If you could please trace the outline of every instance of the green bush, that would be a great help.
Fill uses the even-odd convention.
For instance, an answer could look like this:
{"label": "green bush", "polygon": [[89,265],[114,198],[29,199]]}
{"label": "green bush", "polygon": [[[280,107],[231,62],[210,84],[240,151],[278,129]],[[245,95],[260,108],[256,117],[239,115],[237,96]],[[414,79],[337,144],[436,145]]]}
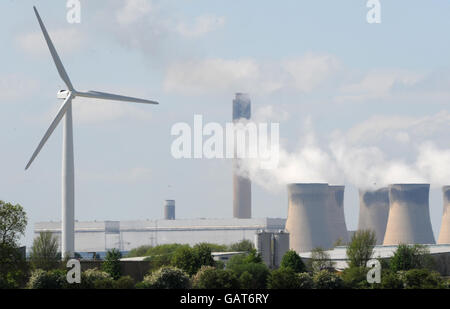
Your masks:
{"label": "green bush", "polygon": [[244,285],[240,286],[245,289],[265,289],[266,287],[267,279],[270,273],[268,267],[260,261],[260,256],[253,254],[246,255],[238,255],[231,258],[227,264],[227,269],[231,271],[235,274],[237,278],[241,279],[241,277],[244,273],[248,273],[251,277],[251,278],[247,275],[244,276],[240,282]]}
{"label": "green bush", "polygon": [[86,289],[94,289],[95,287],[95,282],[104,280],[108,279],[112,279],[111,275],[107,272],[96,269],[89,269],[81,273],[81,283],[80,287]]}
{"label": "green bush", "polygon": [[60,289],[68,287],[66,276],[66,272],[62,270],[53,270],[47,271],[39,269],[33,271],[29,280],[27,284],[27,288],[32,289]]}
{"label": "green bush", "polygon": [[228,251],[233,252],[249,252],[254,249],[254,243],[249,240],[243,240],[241,241],[233,244],[229,246]]}
{"label": "green bush", "polygon": [[315,273],[313,277],[314,285],[316,289],[340,289],[344,288],[344,283],[342,279],[337,275],[334,273],[327,270],[322,270],[316,273]]}
{"label": "green bush", "polygon": [[314,283],[312,278],[310,274],[308,273],[301,273],[297,275],[298,277],[298,288],[301,289],[313,289],[314,287]]}
{"label": "green bush", "polygon": [[105,259],[103,263],[102,268],[105,272],[109,273],[114,280],[120,279],[121,275],[121,271],[120,260],[122,256],[119,250],[115,249],[112,249],[107,252]]}
{"label": "green bush", "polygon": [[164,267],[144,277],[144,280],[136,286],[137,288],[158,289],[188,289],[190,285],[189,277],[183,270],[173,267]]}
{"label": "green bush", "polygon": [[215,262],[211,254],[211,249],[208,245],[203,243],[194,246],[193,248],[188,247],[184,247],[180,248],[174,253],[171,264],[176,267],[181,269],[187,273],[192,276],[198,272],[202,266],[215,266]]}
{"label": "green bush", "polygon": [[123,276],[114,282],[114,288],[119,289],[134,289],[135,285],[135,283],[133,279],[129,276]]}
{"label": "green bush", "polygon": [[433,266],[433,261],[428,249],[428,248],[422,245],[408,245],[400,244],[397,249],[390,261],[390,267],[394,272],[403,271],[407,271],[413,269],[429,268],[430,270]]}
{"label": "green bush", "polygon": [[341,276],[343,281],[346,288],[353,289],[359,289],[368,288],[372,286],[367,282],[367,277],[368,269],[365,267],[350,267],[348,268],[347,268],[343,271]]}
{"label": "green bush", "polygon": [[439,273],[425,269],[411,269],[411,270],[404,272],[402,276],[403,282],[406,289],[433,289],[442,288],[442,284],[443,282],[441,277]]}
{"label": "green bush", "polygon": [[34,269],[38,269],[49,270],[55,269],[59,267],[61,260],[61,255],[58,251],[58,242],[57,237],[50,232],[41,232],[38,237],[34,238],[33,244],[30,255],[30,262]]}
{"label": "green bush", "polygon": [[299,276],[290,268],[280,268],[271,272],[268,278],[267,285],[268,289],[299,289],[300,283]]}
{"label": "green bush", "polygon": [[385,270],[383,269],[381,276],[381,281],[380,288],[385,289],[402,289],[404,288],[403,281],[402,281],[397,273],[390,270],[389,269]]}
{"label": "green bush", "polygon": [[196,275],[192,278],[192,284],[193,288],[198,289],[235,289],[239,288],[239,282],[236,276],[233,272],[227,270],[217,269],[213,267],[209,266],[203,266]]}
{"label": "green bush", "polygon": [[294,272],[298,273],[302,273],[306,271],[306,267],[301,258],[294,250],[290,250],[284,255],[282,259],[281,266],[283,268],[290,268],[295,271]]}

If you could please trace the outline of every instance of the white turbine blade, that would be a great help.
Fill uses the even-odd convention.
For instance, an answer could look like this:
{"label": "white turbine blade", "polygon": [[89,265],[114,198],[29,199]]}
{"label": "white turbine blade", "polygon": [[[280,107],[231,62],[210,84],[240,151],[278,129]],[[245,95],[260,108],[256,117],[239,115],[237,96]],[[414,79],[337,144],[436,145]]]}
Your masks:
{"label": "white turbine blade", "polygon": [[90,98],[101,99],[106,100],[121,101],[138,103],[151,104],[159,104],[158,102],[149,100],[142,99],[131,97],[124,96],[107,93],[95,91],[90,91],[86,92],[76,92],[75,95],[78,96]]}
{"label": "white turbine blade", "polygon": [[49,49],[60,76],[71,92],[74,89],[65,69],[52,42],[50,37],[44,25],[36,8],[37,7],[33,7],[37,18],[44,36]]}
{"label": "white turbine blade", "polygon": [[26,166],[25,170],[27,170],[30,166],[38,154],[59,123],[65,114],[65,113],[71,102],[72,97],[71,93],[65,100],[61,106],[56,116],[40,142],[38,146],[34,152],[31,158]]}

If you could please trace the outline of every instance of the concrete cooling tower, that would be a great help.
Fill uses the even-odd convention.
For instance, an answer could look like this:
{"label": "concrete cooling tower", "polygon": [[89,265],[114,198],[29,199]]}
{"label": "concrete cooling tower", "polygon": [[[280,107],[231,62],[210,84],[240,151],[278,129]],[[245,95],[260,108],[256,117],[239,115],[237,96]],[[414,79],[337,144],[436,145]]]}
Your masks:
{"label": "concrete cooling tower", "polygon": [[290,184],[288,187],[288,195],[289,203],[288,216],[286,224],[286,229],[290,236],[289,240],[290,244],[290,248],[294,250],[298,253],[310,251],[315,248],[320,247],[327,249],[331,248],[333,244],[329,229],[327,212],[328,210],[329,195],[328,184]]}
{"label": "concrete cooling tower", "polygon": [[389,186],[389,194],[390,208],[388,221],[383,245],[414,244],[434,244],[435,242],[431,224],[429,208],[429,196],[430,184],[397,184]]}
{"label": "concrete cooling tower", "polygon": [[444,187],[443,188],[443,197],[444,205],[442,222],[441,226],[440,233],[438,240],[438,244],[450,244],[450,186],[446,186]]}
{"label": "concrete cooling tower", "polygon": [[389,192],[388,188],[383,188],[374,191],[366,190],[359,190],[360,207],[359,214],[358,230],[367,230],[369,229],[375,232],[377,240],[377,245],[382,245],[384,240],[389,213]]}
{"label": "concrete cooling tower", "polygon": [[333,243],[339,240],[345,243],[348,243],[348,233],[345,220],[344,207],[344,196],[345,186],[329,186],[328,220],[329,227]]}
{"label": "concrete cooling tower", "polygon": [[[251,219],[251,182],[248,177],[243,176],[239,174],[239,166],[242,160],[234,159],[233,168],[233,188],[234,192],[233,197],[233,217],[240,219]],[[233,101],[233,121],[237,122],[243,119],[249,120],[251,116],[251,102],[249,96],[246,94],[238,93]]]}

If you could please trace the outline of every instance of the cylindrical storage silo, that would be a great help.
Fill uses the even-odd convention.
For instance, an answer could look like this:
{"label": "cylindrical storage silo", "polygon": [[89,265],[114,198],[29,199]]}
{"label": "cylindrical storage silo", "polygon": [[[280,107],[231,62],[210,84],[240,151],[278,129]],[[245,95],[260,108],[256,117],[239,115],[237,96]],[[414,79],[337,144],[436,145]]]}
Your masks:
{"label": "cylindrical storage silo", "polygon": [[390,208],[388,221],[383,245],[416,244],[434,244],[435,240],[432,229],[429,208],[429,196],[430,184],[397,184],[389,186],[389,194]]}
{"label": "cylindrical storage silo", "polygon": [[290,184],[288,187],[288,195],[289,203],[288,216],[286,224],[286,230],[290,235],[290,248],[294,250],[298,253],[304,252],[308,252],[315,248],[320,247],[324,249],[328,249],[332,247],[332,239],[329,231],[327,214],[329,195],[328,184]]}
{"label": "cylindrical storage silo", "polygon": [[329,226],[333,244],[340,239],[344,243],[348,243],[348,233],[345,220],[344,207],[344,196],[345,186],[329,186],[329,193],[328,214]]}
{"label": "cylindrical storage silo", "polygon": [[439,236],[438,240],[438,244],[450,244],[450,186],[447,186],[443,187],[443,198],[444,204],[442,222]]}
{"label": "cylindrical storage silo", "polygon": [[270,269],[273,265],[272,260],[272,239],[273,233],[265,232],[266,231],[262,231],[255,234],[255,246],[258,253],[260,254],[263,261]]}
{"label": "cylindrical storage silo", "polygon": [[377,245],[382,245],[384,240],[387,223],[389,215],[389,188],[382,188],[374,191],[368,190],[359,190],[360,207],[359,212],[358,230],[371,230],[375,232],[377,240]]}
{"label": "cylindrical storage silo", "polygon": [[167,200],[165,201],[164,212],[164,220],[175,220],[175,201],[173,200]]}
{"label": "cylindrical storage silo", "polygon": [[281,263],[284,256],[289,250],[289,234],[283,231],[278,232],[280,233],[274,233],[273,239],[274,247],[273,252],[274,250],[274,266],[277,268],[281,266]]}

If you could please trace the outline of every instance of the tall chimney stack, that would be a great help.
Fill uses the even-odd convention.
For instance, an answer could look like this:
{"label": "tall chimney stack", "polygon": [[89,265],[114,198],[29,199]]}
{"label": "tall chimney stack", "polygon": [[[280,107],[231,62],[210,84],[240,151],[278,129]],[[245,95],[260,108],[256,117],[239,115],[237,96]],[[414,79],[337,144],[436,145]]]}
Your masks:
{"label": "tall chimney stack", "polygon": [[416,244],[434,244],[435,240],[432,229],[429,208],[429,196],[430,184],[397,184],[389,186],[389,194],[390,208],[387,226],[383,245]]}
{"label": "tall chimney stack", "polygon": [[[239,174],[241,160],[235,157],[233,164],[233,217],[240,219],[249,219],[252,217],[251,208],[251,182],[248,177]],[[251,117],[251,102],[249,97],[247,94],[237,93],[236,97],[233,101],[233,122],[238,122],[241,120],[249,120]]]}

